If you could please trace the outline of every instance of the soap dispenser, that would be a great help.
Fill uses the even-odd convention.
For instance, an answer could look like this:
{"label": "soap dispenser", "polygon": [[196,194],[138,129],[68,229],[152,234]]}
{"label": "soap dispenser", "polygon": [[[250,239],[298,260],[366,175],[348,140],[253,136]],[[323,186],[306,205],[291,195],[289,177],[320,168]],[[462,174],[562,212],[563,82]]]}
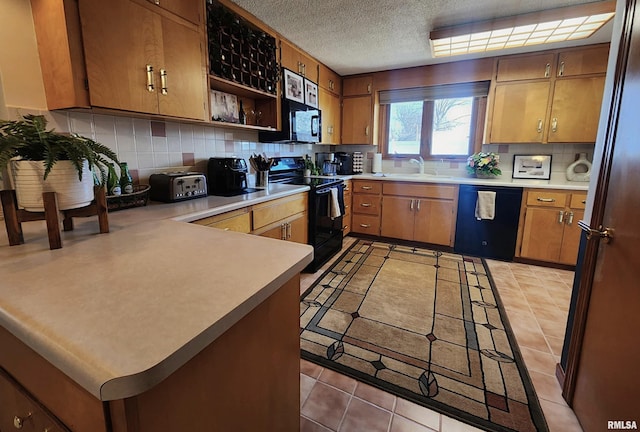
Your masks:
{"label": "soap dispenser", "polygon": [[592,167],[591,162],[587,158],[587,153],[579,153],[579,158],[567,167],[566,174],[567,180],[571,181],[575,181],[588,182],[590,179],[590,175]]}

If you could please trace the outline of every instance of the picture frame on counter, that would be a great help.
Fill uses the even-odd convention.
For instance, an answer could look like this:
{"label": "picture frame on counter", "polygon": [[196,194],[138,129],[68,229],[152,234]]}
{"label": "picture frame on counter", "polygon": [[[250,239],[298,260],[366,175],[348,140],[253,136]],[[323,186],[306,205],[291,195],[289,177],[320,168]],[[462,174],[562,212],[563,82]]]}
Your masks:
{"label": "picture frame on counter", "polygon": [[305,78],[304,77],[305,100],[305,104],[311,107],[315,108],[319,108],[318,101],[318,89],[317,84]]}
{"label": "picture frame on counter", "polygon": [[236,95],[235,95],[214,90],[211,90],[210,94],[211,104],[211,115],[213,121],[217,121],[235,123],[239,123],[239,117],[238,100]]}
{"label": "picture frame on counter", "polygon": [[287,69],[283,69],[284,83],[284,88],[285,98],[291,100],[304,104],[305,103],[304,84],[304,78]]}
{"label": "picture frame on counter", "polygon": [[552,155],[548,154],[549,155],[514,155],[512,178],[517,179],[533,179],[550,180]]}

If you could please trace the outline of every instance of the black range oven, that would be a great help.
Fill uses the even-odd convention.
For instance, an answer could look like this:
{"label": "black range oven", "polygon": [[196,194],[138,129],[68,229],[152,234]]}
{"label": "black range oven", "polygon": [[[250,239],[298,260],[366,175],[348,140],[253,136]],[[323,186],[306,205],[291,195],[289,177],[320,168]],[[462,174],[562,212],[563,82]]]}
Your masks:
{"label": "black range oven", "polygon": [[344,190],[344,181],[334,177],[303,177],[304,161],[302,157],[283,157],[274,159],[274,163],[270,170],[269,179],[270,183],[282,183],[300,185],[306,185],[310,186],[308,217],[309,224],[308,229],[308,243],[314,247],[314,259],[304,270],[308,272],[315,272],[324,264],[342,249],[343,240]]}

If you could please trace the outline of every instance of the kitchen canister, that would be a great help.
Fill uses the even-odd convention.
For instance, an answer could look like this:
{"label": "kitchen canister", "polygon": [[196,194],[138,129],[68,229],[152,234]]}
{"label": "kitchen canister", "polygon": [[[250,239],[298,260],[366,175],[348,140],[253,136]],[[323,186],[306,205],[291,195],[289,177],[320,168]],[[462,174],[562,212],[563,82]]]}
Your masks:
{"label": "kitchen canister", "polygon": [[587,153],[579,153],[579,158],[567,167],[566,174],[567,180],[572,181],[577,181],[588,182],[590,179],[590,175],[592,167],[591,162],[587,158]]}

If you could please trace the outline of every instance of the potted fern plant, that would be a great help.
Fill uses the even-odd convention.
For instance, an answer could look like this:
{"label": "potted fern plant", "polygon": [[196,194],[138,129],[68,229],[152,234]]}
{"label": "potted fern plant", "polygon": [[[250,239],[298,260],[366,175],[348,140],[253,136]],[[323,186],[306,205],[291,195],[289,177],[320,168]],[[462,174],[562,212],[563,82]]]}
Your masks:
{"label": "potted fern plant", "polygon": [[47,122],[43,115],[25,115],[22,119],[14,121],[0,121],[0,170],[9,165],[19,207],[29,211],[43,211],[42,193],[50,191],[56,192],[60,210],[79,208],[90,204],[93,199],[94,174],[100,184],[106,184],[109,163],[119,163],[116,154],[109,148],[88,138],[73,134],[59,133],[46,128]]}

